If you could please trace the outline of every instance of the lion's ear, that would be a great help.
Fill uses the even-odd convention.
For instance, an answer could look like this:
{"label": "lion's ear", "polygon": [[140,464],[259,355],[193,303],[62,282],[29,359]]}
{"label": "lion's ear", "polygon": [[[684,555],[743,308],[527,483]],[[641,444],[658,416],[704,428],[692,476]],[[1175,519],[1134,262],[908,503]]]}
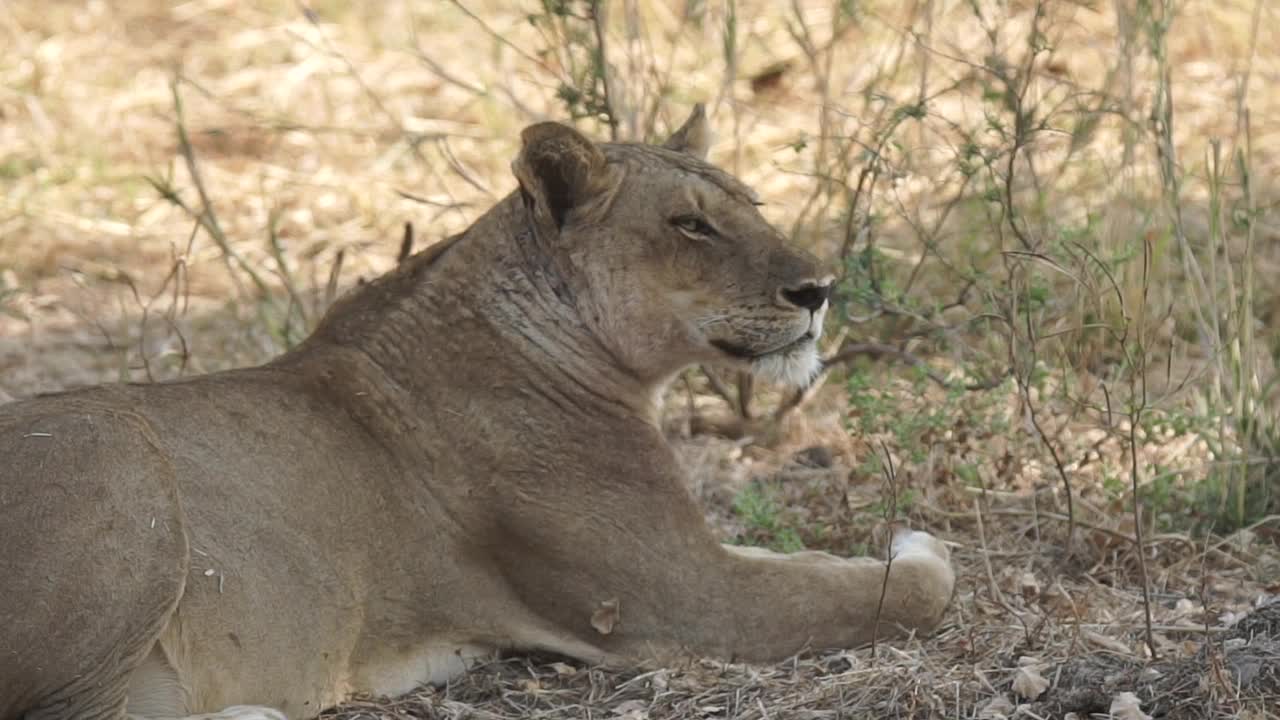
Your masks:
{"label": "lion's ear", "polygon": [[527,200],[532,202],[532,210],[539,222],[551,221],[557,228],[562,227],[569,211],[590,199],[603,189],[606,173],[606,159],[599,147],[573,128],[554,122],[541,122],[528,127],[521,133],[522,149],[511,167]]}
{"label": "lion's ear", "polygon": [[712,134],[706,117],[704,105],[699,103],[694,106],[690,115],[683,125],[678,129],[663,143],[663,147],[688,154],[701,159],[706,159],[712,140]]}

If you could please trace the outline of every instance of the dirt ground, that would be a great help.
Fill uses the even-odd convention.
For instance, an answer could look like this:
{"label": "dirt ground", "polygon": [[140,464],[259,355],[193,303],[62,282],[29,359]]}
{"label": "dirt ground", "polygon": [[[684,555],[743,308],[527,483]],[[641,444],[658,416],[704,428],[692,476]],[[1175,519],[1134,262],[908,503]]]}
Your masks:
{"label": "dirt ground", "polygon": [[[566,114],[537,26],[504,2],[393,2],[381,4],[139,0],[122,3],[0,3],[0,241],[0,401],[79,384],[168,378],[264,361],[299,339],[341,288],[394,266],[405,222],[413,222],[419,248],[462,228],[515,185],[507,168],[524,123]],[[931,530],[950,543],[960,580],[945,622],[934,635],[838,653],[805,654],[770,667],[694,660],[677,667],[591,668],[559,658],[518,655],[480,666],[455,684],[394,699],[370,697],[327,712],[325,718],[949,718],[956,717],[1277,718],[1280,707],[1280,518],[1266,515],[1224,534],[1193,529],[1198,506],[1180,503],[1190,490],[1149,477],[1205,478],[1220,460],[1195,416],[1197,380],[1132,435],[1123,419],[1103,424],[1049,398],[1092,379],[1047,368],[1039,422],[1063,462],[1060,474],[1028,416],[1028,393],[1009,380],[981,392],[957,393],[899,365],[874,357],[829,378],[800,408],[774,423],[769,414],[783,399],[774,388],[759,388],[752,421],[735,416],[731,381],[692,372],[670,390],[665,421],[709,521],[729,541],[857,554],[880,551],[876,535],[890,518]],[[840,245],[830,224],[801,232],[793,222],[822,183],[808,168],[823,130],[815,121],[819,92],[803,77],[805,36],[780,4],[744,0],[736,3],[691,3],[707,15],[678,34],[683,4],[619,3],[617,12],[644,15],[649,35],[617,33],[619,73],[680,79],[650,117],[659,132],[679,121],[693,101],[707,101],[721,134],[711,159],[736,171],[768,200],[766,215],[828,256]],[[1249,87],[1258,186],[1280,177],[1280,102],[1271,90],[1280,74],[1280,14],[1270,3],[1188,1],[1169,45],[1181,122],[1174,143],[1199,163],[1205,137],[1234,133],[1237,90]],[[834,63],[851,98],[855,80],[890,61],[915,13],[934,12],[938,65],[957,54],[985,62],[959,20],[967,3],[873,3],[860,23],[839,38],[819,37],[833,5],[802,2],[817,45],[840,42]],[[1059,73],[1090,79],[1113,50],[1110,12],[1099,3],[1065,3],[1061,43],[1077,43]],[[1148,470],[1144,542],[1138,548],[1126,467],[1131,459]],[[929,184],[907,176],[895,181],[894,206],[931,203]],[[1256,225],[1259,248],[1280,238],[1273,211]],[[718,58],[731,18],[739,50],[732,68]],[[643,119],[649,106],[639,90],[614,99]],[[997,4],[1021,28],[1033,2]],[[960,378],[950,357],[929,358],[933,373]],[[886,254],[909,257],[887,224]],[[208,203],[222,237],[196,218]],[[1100,192],[1112,178],[1080,185]]]}

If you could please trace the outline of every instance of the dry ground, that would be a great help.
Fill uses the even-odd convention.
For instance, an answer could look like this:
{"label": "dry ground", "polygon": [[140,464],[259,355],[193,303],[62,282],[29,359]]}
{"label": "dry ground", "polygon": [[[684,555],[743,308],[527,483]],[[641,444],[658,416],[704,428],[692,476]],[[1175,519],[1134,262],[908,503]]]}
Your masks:
{"label": "dry ground", "polygon": [[[457,685],[396,700],[371,699],[328,714],[334,718],[714,718],[1087,716],[1280,717],[1276,604],[1252,614],[1244,630],[1227,628],[1280,592],[1276,517],[1254,514],[1241,530],[1205,535],[1196,489],[1243,446],[1223,410],[1222,355],[1197,335],[1190,307],[1218,309],[1191,281],[1203,261],[1210,286],[1231,269],[1231,289],[1243,284],[1246,264],[1262,278],[1244,316],[1260,348],[1242,376],[1257,386],[1248,409],[1274,407],[1269,359],[1277,333],[1275,181],[1280,160],[1280,10],[1264,0],[1187,1],[1166,36],[1164,80],[1148,36],[1125,26],[1146,3],[692,2],[610,4],[611,105],[622,138],[664,133],[697,100],[708,102],[721,134],[712,159],[738,172],[770,201],[765,213],[814,250],[835,258],[846,238],[876,247],[914,297],[952,298],[961,266],[1010,267],[1012,235],[1072,225],[1119,257],[1132,237],[1156,237],[1150,285],[1116,263],[1121,310],[1098,307],[1106,323],[1151,304],[1152,393],[1160,398],[1136,426],[1125,419],[1122,351],[1078,329],[1102,323],[1056,283],[1034,323],[1068,347],[1031,356],[1035,380],[966,393],[884,360],[920,359],[950,386],[985,375],[1013,355],[987,326],[916,337],[923,305],[844,316],[837,338],[901,344],[834,372],[816,395],[780,422],[744,421],[700,373],[673,388],[666,418],[711,522],[733,541],[875,553],[877,528],[896,515],[950,540],[961,579],[949,617],[936,636],[761,667],[707,663],[610,673],[549,658],[513,657],[476,670]],[[567,113],[557,90],[582,76],[585,55],[556,52],[558,31],[578,44],[591,39],[548,23],[542,6],[492,2],[239,3],[228,0],[0,3],[0,401],[85,382],[172,377],[262,361],[299,339],[337,289],[393,265],[404,222],[414,222],[420,247],[461,228],[514,185],[507,169],[522,124]],[[1044,44],[1059,50],[1029,65],[1028,98],[1090,108],[1023,149],[1027,168],[1002,205],[995,186],[971,188],[962,164],[1005,141],[1008,122],[990,105],[1008,100],[989,80],[1022,58],[1040,7]],[[1172,203],[1201,254],[1188,260],[1167,243],[1170,205],[1155,144],[1142,139],[1160,87],[1171,87],[1177,123],[1167,135],[1185,183]],[[1215,207],[1208,139],[1222,138],[1225,167],[1246,147],[1253,199],[1228,181]],[[1002,282],[1033,288],[1037,278],[1011,269],[957,304],[970,320],[998,307]],[[849,198],[870,158],[887,159],[877,192]],[[1146,505],[1142,551],[1134,544],[1132,465]],[[1036,249],[1051,276],[1089,284],[1058,256]],[[993,218],[991,208],[1024,208],[1026,220]],[[755,402],[765,413],[778,399],[765,387]],[[609,125],[587,118],[580,126],[605,136]],[[1269,455],[1248,454],[1249,466],[1272,467]],[[1150,638],[1141,586],[1149,585]]]}

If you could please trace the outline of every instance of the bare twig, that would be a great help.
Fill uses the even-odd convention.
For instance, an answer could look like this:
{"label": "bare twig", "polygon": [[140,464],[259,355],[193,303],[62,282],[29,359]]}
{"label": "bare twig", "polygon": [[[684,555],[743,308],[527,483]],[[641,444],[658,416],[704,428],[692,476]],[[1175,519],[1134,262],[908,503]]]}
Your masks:
{"label": "bare twig", "polygon": [[610,135],[610,140],[615,142],[619,140],[617,114],[614,107],[614,97],[612,93],[612,79],[608,63],[607,46],[607,0],[598,0],[590,4],[590,13],[595,41],[593,49],[595,66],[599,75],[602,86],[601,100]]}
{"label": "bare twig", "polygon": [[876,656],[879,626],[890,577],[893,560],[892,544],[893,534],[893,524],[897,511],[898,503],[897,476],[891,452],[885,443],[881,440],[880,447],[883,457],[881,468],[887,485],[889,500],[885,507],[885,523],[889,536],[885,551],[885,570],[880,594],[877,605],[871,642],[872,656]]}
{"label": "bare twig", "polygon": [[1146,383],[1146,370],[1147,354],[1145,344],[1145,319],[1150,283],[1151,248],[1149,240],[1143,242],[1141,287],[1142,297],[1136,312],[1135,323],[1136,349],[1129,370],[1130,413],[1128,430],[1131,488],[1133,498],[1134,536],[1142,586],[1143,607],[1146,631],[1145,640],[1152,658],[1159,657],[1153,635],[1149,577],[1145,556],[1140,485],[1140,474],[1137,450],[1137,434],[1147,402]]}
{"label": "bare twig", "polygon": [[[823,360],[823,372],[859,357],[886,357],[898,360],[914,367],[924,372],[927,378],[944,388],[953,389],[957,386],[931,369],[926,361],[911,352],[882,343],[853,343],[844,346],[833,355]],[[980,391],[992,389],[1000,385],[1012,373],[1009,369],[997,376],[958,387],[967,391]]]}
{"label": "bare twig", "polygon": [[168,180],[151,177],[146,178],[162,197],[181,209],[196,221],[219,248],[233,282],[239,285],[239,278],[232,265],[252,281],[260,297],[266,298],[270,294],[266,283],[257,272],[234,248],[224,233],[206,187],[187,131],[180,90],[180,78],[174,77],[170,86],[175,114],[175,126],[179,150],[200,200],[201,206],[198,210],[189,206]]}
{"label": "bare twig", "polygon": [[732,407],[736,409],[738,404],[734,394],[715,370],[708,366],[702,365],[700,368],[708,383],[712,390],[727,403]]}

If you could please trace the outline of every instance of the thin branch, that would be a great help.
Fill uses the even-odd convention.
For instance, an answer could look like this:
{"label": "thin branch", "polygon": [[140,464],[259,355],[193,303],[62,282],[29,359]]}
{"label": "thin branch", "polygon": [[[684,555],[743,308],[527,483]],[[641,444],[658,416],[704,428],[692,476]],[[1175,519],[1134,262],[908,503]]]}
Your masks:
{"label": "thin branch", "polygon": [[892,547],[893,543],[893,519],[897,512],[898,498],[896,469],[893,462],[892,455],[885,443],[881,440],[880,447],[884,457],[881,467],[888,487],[889,501],[885,508],[885,515],[886,527],[889,532],[889,539],[885,552],[886,556],[885,571],[880,594],[876,610],[871,643],[872,657],[876,653],[880,620],[887,591],[893,559]]}
{"label": "thin branch", "polygon": [[732,407],[737,408],[737,402],[733,393],[715,371],[708,366],[702,365],[700,368],[712,390],[727,403]]}
{"label": "thin branch", "polygon": [[525,61],[537,66],[549,74],[557,77],[561,77],[554,69],[538,58],[525,51],[488,25],[484,20],[469,9],[459,0],[452,0],[453,4],[473,21],[488,35],[498,43],[507,47],[515,52]]}
{"label": "thin branch", "polygon": [[[890,358],[906,363],[924,372],[926,377],[940,386],[949,389],[956,389],[957,386],[931,369],[926,361],[913,353],[893,346],[881,343],[853,343],[843,347],[833,355],[823,360],[823,372],[841,364],[851,361],[859,357]],[[1005,381],[1013,373],[1011,368],[994,377],[957,387],[967,391],[981,391],[993,389]]]}
{"label": "thin branch", "polygon": [[602,97],[600,98],[609,128],[611,141],[618,142],[618,119],[614,108],[611,81],[607,58],[606,31],[606,14],[607,0],[594,0],[591,4],[591,17],[595,41],[593,51],[595,55],[595,63],[602,85]]}
{"label": "thin branch", "polygon": [[1133,497],[1134,536],[1142,585],[1143,606],[1145,625],[1145,641],[1153,660],[1159,656],[1153,638],[1149,573],[1146,565],[1141,508],[1140,475],[1137,446],[1137,433],[1147,401],[1146,382],[1146,349],[1144,341],[1144,324],[1150,284],[1151,243],[1144,235],[1142,261],[1142,298],[1136,314],[1137,342],[1135,363],[1129,363],[1130,415],[1128,433],[1131,480],[1131,490]]}

